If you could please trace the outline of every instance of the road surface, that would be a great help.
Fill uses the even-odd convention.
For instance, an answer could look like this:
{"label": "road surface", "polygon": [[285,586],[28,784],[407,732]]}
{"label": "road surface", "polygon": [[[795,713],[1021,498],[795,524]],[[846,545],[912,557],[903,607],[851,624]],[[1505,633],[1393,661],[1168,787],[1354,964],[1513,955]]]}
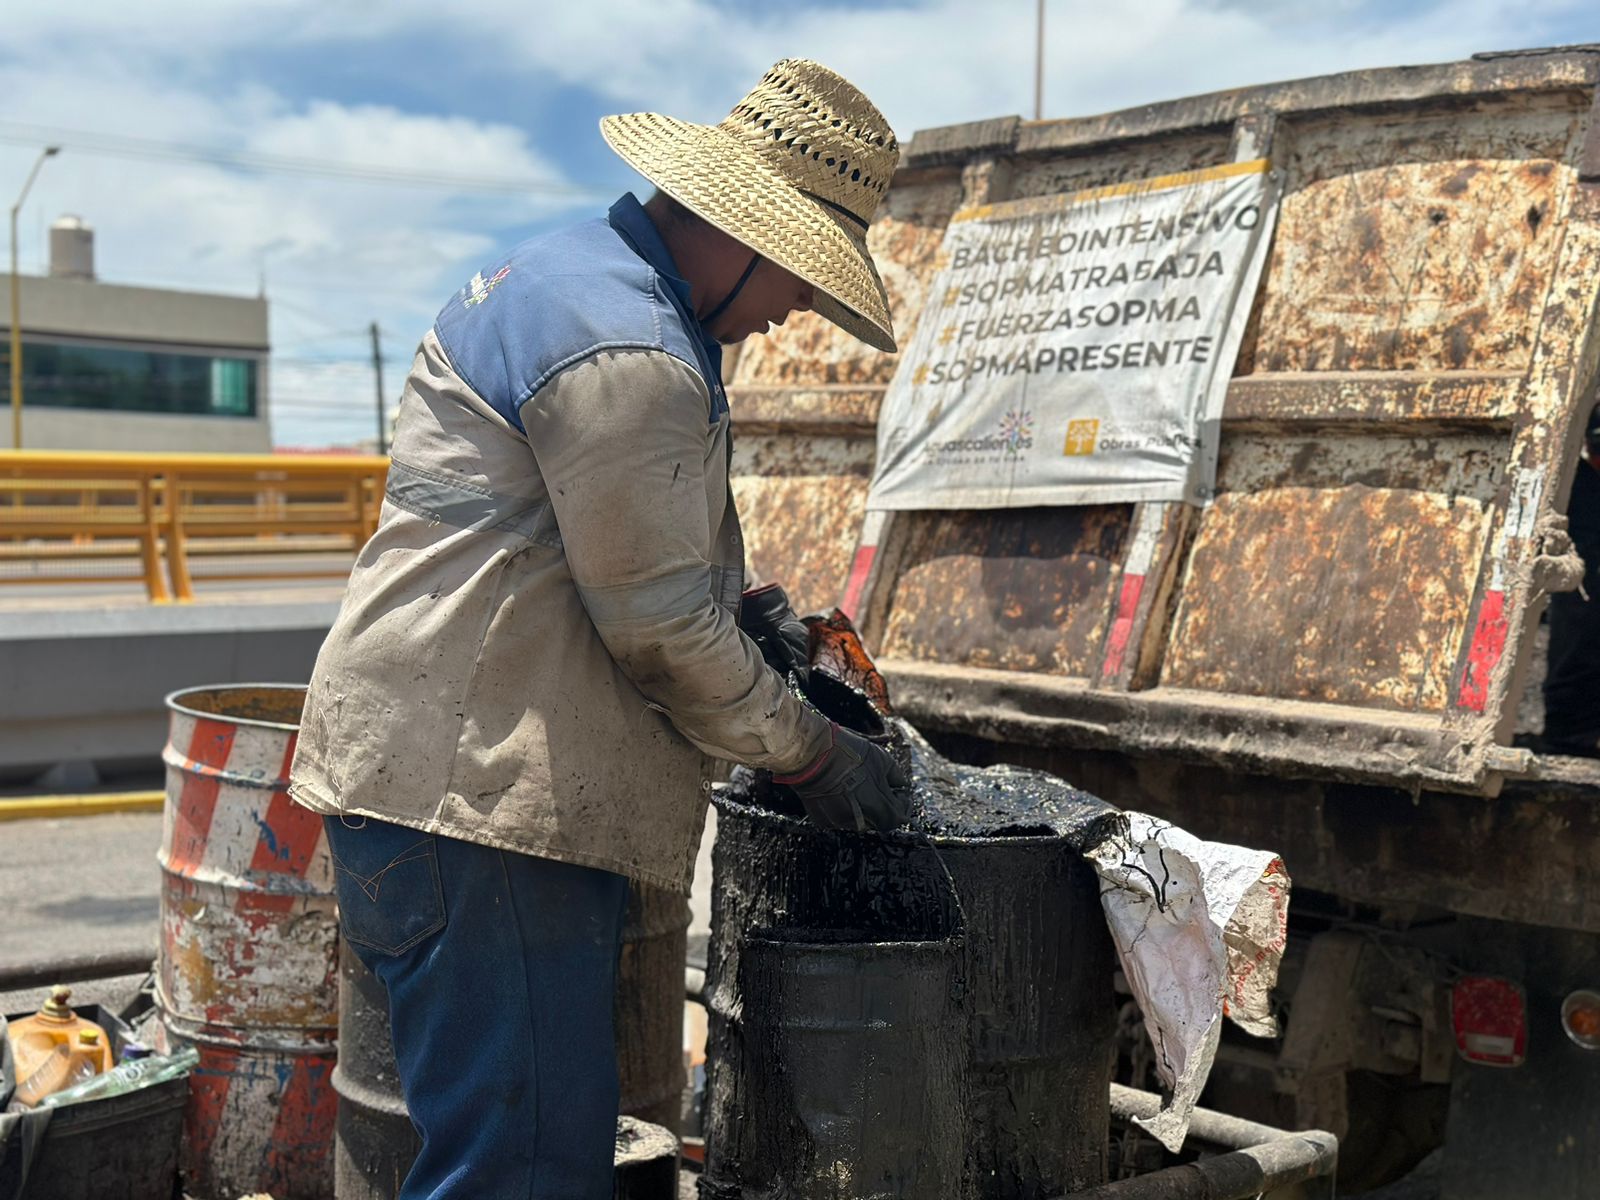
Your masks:
{"label": "road surface", "polygon": [[[158,936],[160,872],[156,857],[163,825],[160,813],[128,813],[0,822],[0,969],[45,964],[52,960],[149,948],[153,957]],[[700,855],[691,902],[693,939],[702,947],[709,924],[711,823]],[[0,993],[0,1015],[36,1006],[48,989],[30,989],[25,993]],[[75,996],[84,1002],[101,1000],[89,983],[74,985]]]}
{"label": "road surface", "polygon": [[[155,856],[162,834],[160,813],[127,813],[65,818],[0,822],[0,969],[44,964],[58,959],[148,949],[153,956],[157,940],[159,869]],[[14,1013],[42,999],[47,989],[30,989],[24,993],[0,994],[0,1013]],[[87,1002],[100,999],[91,984],[74,985],[75,998]]]}

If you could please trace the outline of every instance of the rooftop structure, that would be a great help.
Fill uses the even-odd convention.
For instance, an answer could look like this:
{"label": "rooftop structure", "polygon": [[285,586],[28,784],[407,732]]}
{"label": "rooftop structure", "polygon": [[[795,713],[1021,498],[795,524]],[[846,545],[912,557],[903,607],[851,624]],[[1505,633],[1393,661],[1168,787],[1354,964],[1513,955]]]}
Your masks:
{"label": "rooftop structure", "polygon": [[[268,303],[262,298],[107,284],[94,279],[92,231],[79,219],[68,217],[51,228],[51,274],[20,279],[23,355],[23,448],[34,449],[266,452],[272,448],[267,408]],[[0,355],[4,356],[12,318],[6,289],[0,289]],[[0,371],[0,408],[10,404],[9,379]],[[10,421],[0,423],[0,447],[11,447]]]}

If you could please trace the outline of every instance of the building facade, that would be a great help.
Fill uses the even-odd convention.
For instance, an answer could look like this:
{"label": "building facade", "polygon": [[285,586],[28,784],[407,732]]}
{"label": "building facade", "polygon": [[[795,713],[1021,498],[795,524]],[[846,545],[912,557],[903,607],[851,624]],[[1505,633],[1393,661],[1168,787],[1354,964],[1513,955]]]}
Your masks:
{"label": "building facade", "polygon": [[[51,230],[51,274],[20,278],[23,382],[23,449],[252,453],[272,450],[267,401],[268,305],[265,299],[101,283],[93,278],[91,234],[81,223],[66,217]],[[0,447],[11,447],[9,343],[11,320],[9,287],[0,290]]]}

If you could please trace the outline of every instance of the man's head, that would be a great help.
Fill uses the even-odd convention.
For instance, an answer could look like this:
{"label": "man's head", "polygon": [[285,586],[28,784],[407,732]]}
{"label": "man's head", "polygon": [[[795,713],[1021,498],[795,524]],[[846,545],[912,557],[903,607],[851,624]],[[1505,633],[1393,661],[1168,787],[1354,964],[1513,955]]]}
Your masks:
{"label": "man's head", "polygon": [[729,345],[782,324],[792,312],[811,310],[815,300],[814,286],[763,257],[703,219],[660,190],[644,205],[690,286],[695,314],[715,339]]}
{"label": "man's head", "polygon": [[[883,116],[858,89],[829,69],[803,59],[777,63],[720,124],[704,127],[649,112],[604,118],[600,129],[613,149],[660,190],[647,207],[694,290],[695,309],[715,338],[730,343],[781,322],[791,312],[809,308],[874,347],[892,351],[895,347],[886,292],[866,246],[866,233],[899,159],[898,143]],[[665,209],[675,204],[698,222],[684,225]]]}

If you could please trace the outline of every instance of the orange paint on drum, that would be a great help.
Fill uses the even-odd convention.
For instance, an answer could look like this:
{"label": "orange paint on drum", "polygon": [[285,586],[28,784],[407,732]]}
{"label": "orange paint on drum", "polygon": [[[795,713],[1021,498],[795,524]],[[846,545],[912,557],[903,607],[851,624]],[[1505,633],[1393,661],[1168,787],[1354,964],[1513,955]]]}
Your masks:
{"label": "orange paint on drum", "polygon": [[182,1163],[186,1192],[215,1198],[265,1192],[280,1200],[323,1200],[333,1192],[332,1142],[336,1100],[331,1081],[337,1034],[337,934],[331,863],[319,817],[293,804],[286,791],[305,689],[292,685],[235,685],[186,690],[169,696],[170,734],[163,756],[167,767],[157,998],[169,1042],[193,1042],[201,1054],[191,1084]]}

